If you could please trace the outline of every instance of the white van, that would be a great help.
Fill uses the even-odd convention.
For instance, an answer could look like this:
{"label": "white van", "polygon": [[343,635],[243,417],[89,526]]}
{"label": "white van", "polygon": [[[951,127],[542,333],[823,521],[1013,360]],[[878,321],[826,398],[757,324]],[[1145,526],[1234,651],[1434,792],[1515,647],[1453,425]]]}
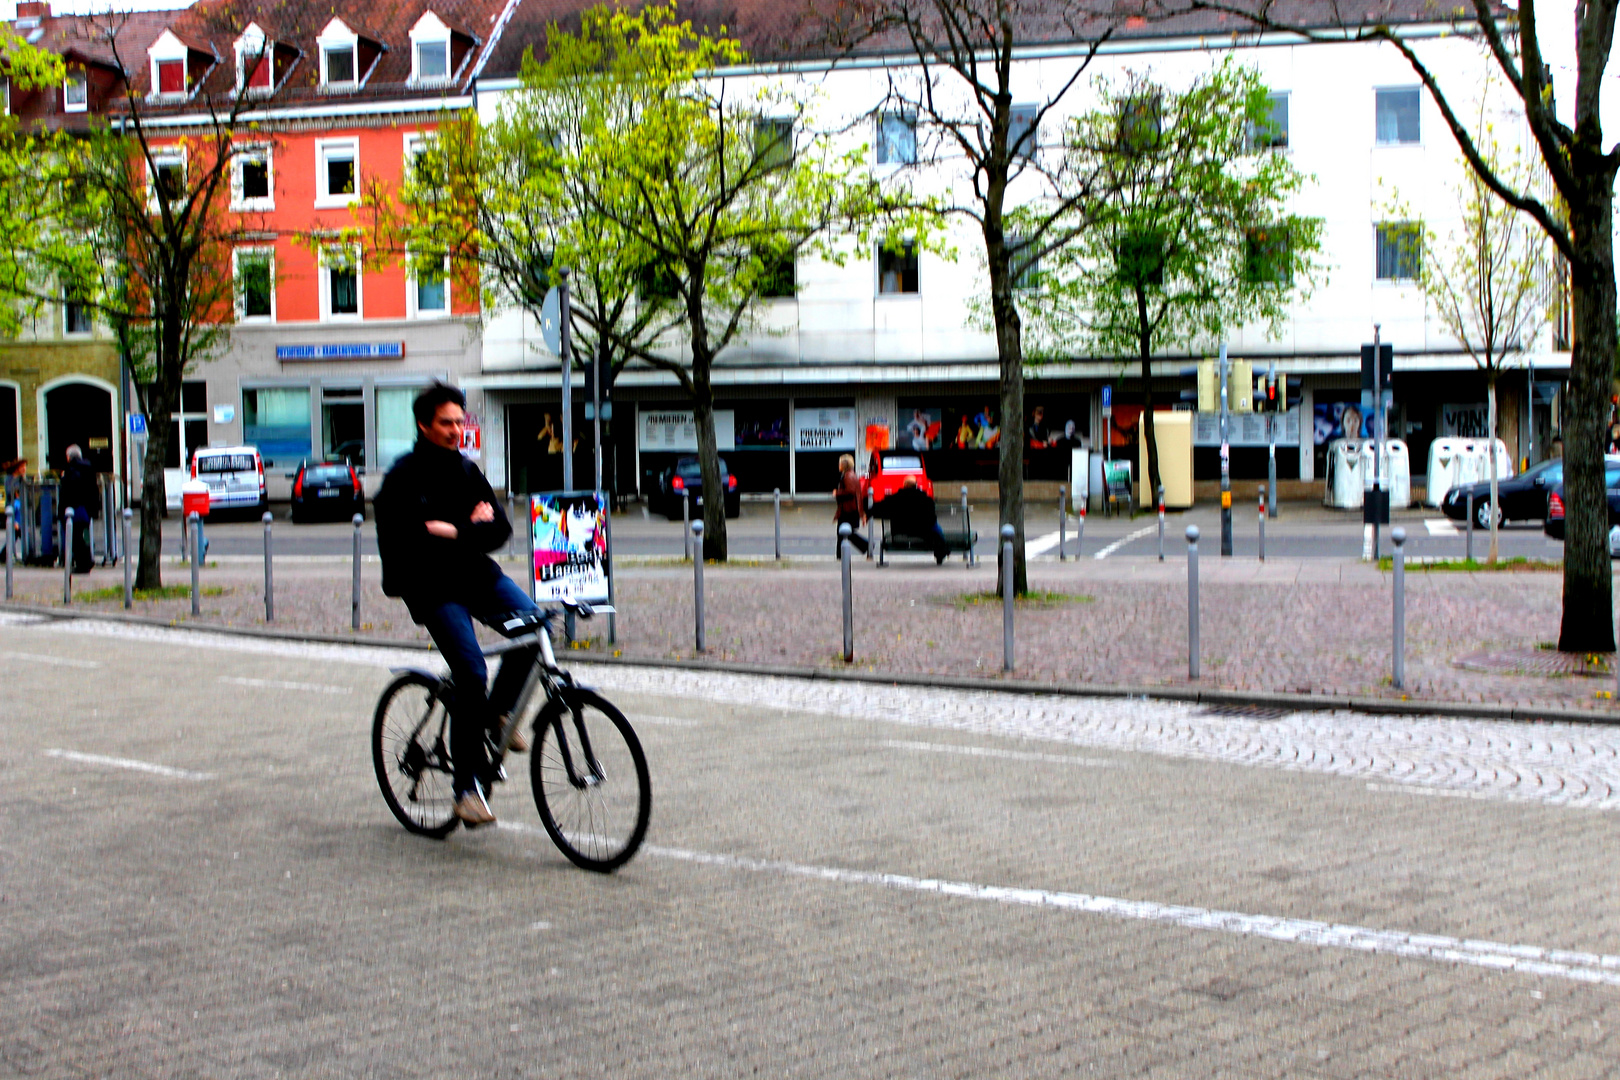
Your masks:
{"label": "white van", "polygon": [[191,477],[202,481],[209,487],[210,509],[255,509],[262,512],[267,508],[266,486],[262,459],[256,447],[244,445],[227,447],[210,447],[197,450],[191,462]]}

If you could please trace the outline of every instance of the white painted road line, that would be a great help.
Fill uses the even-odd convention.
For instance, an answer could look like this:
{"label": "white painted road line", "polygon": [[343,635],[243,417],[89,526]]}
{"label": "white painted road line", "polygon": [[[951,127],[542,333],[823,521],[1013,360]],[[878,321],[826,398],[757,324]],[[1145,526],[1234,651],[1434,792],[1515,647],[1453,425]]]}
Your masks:
{"label": "white painted road line", "polygon": [[[999,886],[710,853],[645,844],[640,851],[649,856],[727,869],[808,878],[842,884],[875,886],[961,899],[1071,911],[1324,948],[1333,948],[1568,979],[1573,981],[1620,986],[1620,956],[1357,926],[1042,889]],[[527,824],[501,822],[501,830],[544,836],[544,830]]]}
{"label": "white painted road line", "polygon": [[661,715],[633,714],[627,714],[633,727],[643,723],[655,726],[662,726],[686,728],[700,726],[703,722],[699,720]]}
{"label": "white painted road line", "polygon": [[84,764],[143,772],[169,778],[201,781],[213,779],[213,774],[175,768],[144,761],[111,757],[53,748],[44,751],[45,756]]}
{"label": "white painted road line", "polygon": [[1457,536],[1459,531],[1455,524],[1448,519],[1423,519],[1429,536]]}
{"label": "white painted road line", "polygon": [[1060,538],[1060,532],[1054,531],[1050,533],[1026,542],[1026,558],[1033,558],[1054,549],[1058,546]]}
{"label": "white painted road line", "polygon": [[1057,754],[1010,750],[976,746],[895,740],[886,740],[881,745],[887,748],[913,751],[946,753],[1020,761],[1044,762],[1087,767],[1113,767],[1119,765],[1119,761]]}
{"label": "white painted road line", "polygon": [[1131,533],[1096,552],[1093,557],[1098,560],[1104,559],[1122,547],[1132,542],[1155,532],[1157,528],[1156,523]]}
{"label": "white painted road line", "polygon": [[0,659],[8,659],[48,665],[82,669],[94,669],[101,667],[100,662],[71,658],[59,657],[45,654],[11,651],[0,651]]}
{"label": "white painted road line", "polygon": [[222,683],[257,688],[313,692],[331,694],[349,694],[353,692],[353,687],[327,684],[308,683],[277,680],[221,676],[217,680]]}

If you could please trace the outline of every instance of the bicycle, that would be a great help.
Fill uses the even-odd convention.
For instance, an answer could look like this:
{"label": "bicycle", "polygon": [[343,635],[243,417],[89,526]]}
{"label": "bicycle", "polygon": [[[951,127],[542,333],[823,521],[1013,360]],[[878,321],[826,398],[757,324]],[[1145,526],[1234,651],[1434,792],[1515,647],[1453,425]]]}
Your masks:
{"label": "bicycle", "polygon": [[[607,873],[632,859],[645,836],[650,813],[650,785],[645,757],[635,732],[621,711],[593,690],[580,685],[558,665],[550,639],[550,622],[562,612],[553,609],[513,618],[499,628],[508,639],[482,650],[487,658],[538,644],[538,657],[501,732],[488,738],[491,761],[488,782],[505,780],[503,761],[538,689],[545,697],[534,718],[530,763],[533,797],[545,831],[566,857],[580,868]],[[372,735],[374,768],[388,808],[408,831],[435,839],[445,839],[461,822],[454,814],[449,726],[455,691],[448,676],[405,667],[382,693],[375,711]],[[590,605],[564,600],[564,607],[585,619],[595,614]]]}

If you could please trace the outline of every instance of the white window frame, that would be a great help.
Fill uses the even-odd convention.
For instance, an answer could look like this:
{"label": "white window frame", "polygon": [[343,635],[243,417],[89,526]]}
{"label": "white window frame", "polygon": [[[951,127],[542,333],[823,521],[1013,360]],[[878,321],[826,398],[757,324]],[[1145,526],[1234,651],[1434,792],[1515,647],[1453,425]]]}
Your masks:
{"label": "white window frame", "polygon": [[[1374,147],[1379,148],[1402,147],[1419,147],[1423,145],[1424,125],[1422,117],[1425,94],[1421,83],[1374,86]],[[1377,128],[1377,101],[1379,93],[1396,92],[1410,93],[1415,91],[1417,98],[1417,120],[1418,130],[1416,139],[1409,141],[1392,140],[1384,141],[1379,138]]]}
{"label": "white window frame", "polygon": [[[190,49],[169,30],[165,30],[148,49],[150,86],[148,101],[182,101],[190,96],[189,81],[189,69]],[[179,62],[182,70],[182,89],[178,92],[164,92],[160,91],[159,66],[161,62]]]}
{"label": "white window frame", "polygon": [[[256,23],[250,23],[235,43],[236,81],[236,94],[251,96],[265,96],[273,93],[276,84],[274,66],[275,44]],[[247,74],[246,63],[249,56],[261,56],[269,65],[269,85],[264,87],[246,87]]]}
{"label": "white window frame", "polygon": [[[345,323],[362,321],[364,317],[362,250],[356,245],[322,245],[318,252],[318,276],[320,307],[320,321]],[[327,264],[327,252],[343,250],[352,251],[355,264],[356,294],[356,311],[352,313],[333,313],[332,308],[332,295],[330,279],[331,268]]]}
{"label": "white window frame", "polygon": [[[453,65],[452,31],[433,11],[427,10],[409,31],[411,47],[411,84],[419,86],[435,86],[453,84],[456,74]],[[424,44],[443,44],[445,51],[445,75],[424,77],[420,74],[418,46]]]}
{"label": "white window frame", "polygon": [[[69,71],[65,77],[63,85],[63,110],[67,113],[80,113],[87,112],[88,106],[88,83],[87,72],[81,71]],[[81,89],[81,99],[76,103],[72,101],[70,91],[76,85]]]}
{"label": "white window frame", "polygon": [[[267,324],[276,322],[276,274],[275,251],[273,247],[259,246],[247,246],[232,249],[233,301],[237,323],[250,324]],[[250,256],[256,260],[262,258],[269,266],[269,286],[270,312],[268,316],[252,316],[245,314],[243,299],[239,287],[241,279],[241,260],[244,255]]]}
{"label": "white window frame", "polygon": [[[275,172],[272,146],[268,142],[236,147],[231,172],[231,198],[230,209],[235,212],[248,212],[271,211],[275,210]],[[243,193],[242,167],[245,162],[261,158],[266,166],[268,193],[265,197],[246,197]]]}
{"label": "white window frame", "polygon": [[182,175],[182,195],[184,194],[185,178],[188,172],[188,154],[185,146],[176,147],[153,147],[150,152],[147,177],[147,193],[149,210],[154,213],[159,211],[159,203],[156,187],[156,173],[164,164],[179,163]]}
{"label": "white window frame", "polygon": [[[917,164],[919,152],[918,141],[918,119],[916,113],[903,110],[887,110],[879,113],[877,117],[877,144],[874,155],[878,159],[877,164],[886,168],[901,168]],[[905,160],[892,158],[886,161],[881,160],[885,145],[884,126],[891,120],[898,120],[909,129],[911,136],[911,159]]]}
{"label": "white window frame", "polygon": [[443,259],[444,275],[443,281],[445,302],[443,308],[438,310],[431,309],[423,310],[418,307],[418,282],[413,263],[407,253],[407,317],[411,319],[432,320],[443,320],[450,317],[452,305],[450,262],[448,255]]}
{"label": "white window frame", "polygon": [[426,131],[408,131],[403,134],[402,181],[414,180],[415,160],[435,136],[436,132]]}
{"label": "white window frame", "polygon": [[4,76],[0,76],[0,115],[10,115],[11,111],[11,104],[10,100],[11,90],[10,80]]}
{"label": "white window frame", "polygon": [[70,304],[65,287],[62,294],[61,311],[61,334],[64,339],[77,340],[84,340],[93,337],[95,332],[95,317],[85,304],[76,305],[85,310],[88,329],[80,331],[73,331],[68,328],[68,315]]}
{"label": "white window frame", "polygon": [[[352,137],[333,139],[318,139],[315,144],[316,164],[316,196],[314,202],[315,208],[338,208],[358,203],[360,195],[359,139]],[[340,155],[346,151],[353,163],[354,193],[334,194],[328,190],[329,179],[328,164],[335,152]]]}
{"label": "white window frame", "polygon": [[[334,18],[327,25],[317,39],[319,54],[319,85],[325,91],[350,91],[358,89],[363,81],[363,74],[359,69],[359,35],[353,31],[339,18]],[[353,76],[351,80],[335,83],[328,81],[328,52],[339,49],[351,49],[353,58]]]}

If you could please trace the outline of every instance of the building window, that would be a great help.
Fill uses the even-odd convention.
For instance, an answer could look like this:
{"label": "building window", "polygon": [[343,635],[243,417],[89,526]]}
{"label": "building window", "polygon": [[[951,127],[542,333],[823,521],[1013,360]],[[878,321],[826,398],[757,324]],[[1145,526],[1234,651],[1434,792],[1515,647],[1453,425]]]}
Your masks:
{"label": "building window", "polygon": [[766,167],[783,167],[791,164],[794,156],[793,137],[793,121],[788,119],[765,118],[756,121],[754,131],[756,156]]}
{"label": "building window", "polygon": [[83,303],[76,292],[69,290],[65,293],[62,307],[63,311],[63,330],[65,335],[89,335],[92,331],[91,313],[89,307]]}
{"label": "building window", "polygon": [[414,80],[419,81],[435,81],[447,79],[449,72],[449,41],[418,41],[415,50],[415,69]]}
{"label": "building window", "polygon": [[885,113],[880,115],[878,122],[877,157],[878,164],[914,164],[917,160],[916,119],[914,115],[902,113]]}
{"label": "building window", "polygon": [[1421,269],[1422,240],[1420,224],[1415,222],[1392,222],[1378,225],[1376,231],[1376,277],[1380,280],[1417,280]]}
{"label": "building window", "polygon": [[431,134],[413,133],[404,135],[404,159],[406,178],[412,189],[411,196],[418,200],[436,198],[445,186],[438,172],[436,159],[432,153]]}
{"label": "building window", "polygon": [[151,199],[155,210],[159,196],[171,204],[181,201],[186,195],[186,164],[183,153],[154,151],[151,164],[152,170]]}
{"label": "building window", "polygon": [[410,315],[417,318],[441,318],[449,315],[449,261],[446,256],[437,268],[419,258],[411,260],[411,268],[407,284]]}
{"label": "building window", "polygon": [[274,321],[273,253],[262,249],[247,249],[234,252],[235,268],[237,317],[241,321],[257,320]]}
{"label": "building window", "polygon": [[1034,104],[1014,104],[1011,108],[1007,144],[1009,154],[1014,157],[1030,158],[1038,148],[1039,135],[1036,126],[1039,106]]}
{"label": "building window", "polygon": [[186,65],[184,59],[158,60],[156,66],[158,77],[158,93],[168,95],[184,95],[186,88],[185,69]]}
{"label": "building window", "polygon": [[1029,242],[1026,237],[1009,237],[1006,244],[1008,251],[1010,269],[1013,273],[1012,288],[1019,291],[1032,291],[1039,288],[1040,280],[1040,272],[1039,257],[1028,254],[1026,246]]}
{"label": "building window", "polygon": [[1162,116],[1161,99],[1156,95],[1129,99],[1121,103],[1118,119],[1118,143],[1122,152],[1134,155],[1146,153],[1158,149],[1162,136]]}
{"label": "building window", "polygon": [[0,76],[0,115],[9,115],[11,111],[10,108],[10,84],[8,79]]}
{"label": "building window", "polygon": [[323,54],[324,68],[324,84],[330,86],[344,86],[354,84],[356,80],[355,65],[355,48],[351,45],[326,49]]}
{"label": "building window", "polygon": [[361,267],[360,252],[355,248],[336,247],[321,249],[321,294],[323,319],[355,319],[361,317]]}
{"label": "building window", "polygon": [[1246,133],[1247,148],[1251,151],[1286,149],[1289,145],[1289,93],[1275,93],[1268,95],[1268,117],[1264,123],[1250,123]]}
{"label": "building window", "polygon": [[884,295],[915,294],[919,292],[919,281],[917,248],[914,241],[906,241],[892,248],[888,245],[880,246],[878,252],[878,293]]}
{"label": "building window", "polygon": [[791,299],[796,296],[796,257],[791,253],[782,254],[771,252],[762,252],[760,256],[762,265],[759,289],[759,296],[766,298],[780,298]]}
{"label": "building window", "polygon": [[270,148],[266,146],[243,149],[237,152],[233,181],[233,210],[273,210],[274,206]]}
{"label": "building window", "polygon": [[273,87],[274,44],[268,40],[257,24],[250,24],[235,44],[237,67],[237,89],[257,93],[269,92]]}
{"label": "building window", "polygon": [[64,86],[63,96],[65,112],[83,112],[87,110],[87,82],[85,74],[81,72],[73,72],[68,74]]}
{"label": "building window", "polygon": [[1280,227],[1258,227],[1245,230],[1245,279],[1252,284],[1287,285],[1291,283],[1291,245],[1289,231]]}
{"label": "building window", "polygon": [[355,139],[317,141],[317,194],[315,202],[316,207],[344,206],[358,200],[357,155],[358,145]]}
{"label": "building window", "polygon": [[1418,87],[1382,89],[1376,90],[1376,143],[1386,145],[1416,144],[1420,142],[1420,120],[1421,92]]}
{"label": "building window", "polygon": [[1118,279],[1128,288],[1145,287],[1162,288],[1164,284],[1164,237],[1157,229],[1139,229],[1125,233],[1120,239],[1117,258]]}

